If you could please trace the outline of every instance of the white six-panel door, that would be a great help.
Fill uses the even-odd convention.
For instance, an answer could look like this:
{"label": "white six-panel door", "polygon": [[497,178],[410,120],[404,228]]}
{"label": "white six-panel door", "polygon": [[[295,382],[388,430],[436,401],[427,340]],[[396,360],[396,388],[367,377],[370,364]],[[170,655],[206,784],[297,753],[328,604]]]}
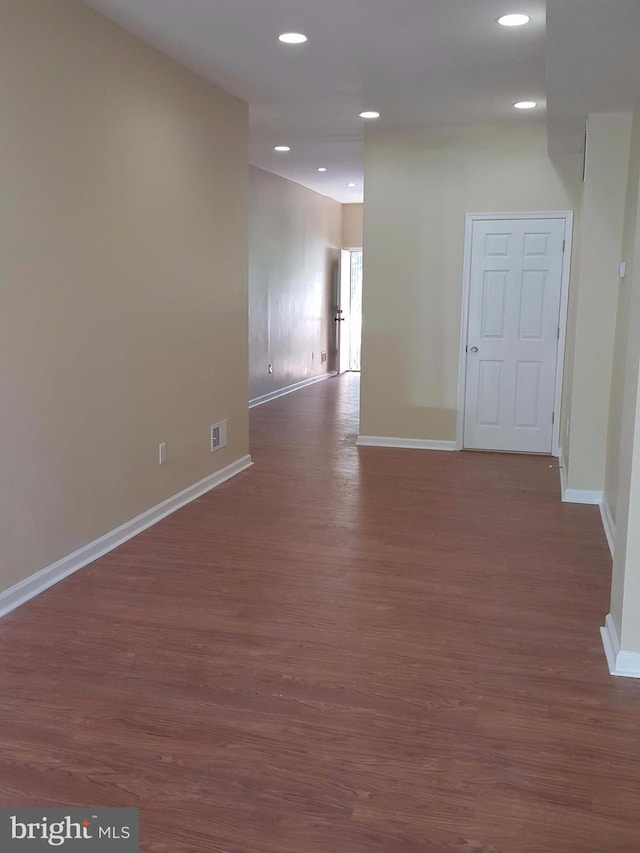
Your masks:
{"label": "white six-panel door", "polygon": [[517,219],[513,220],[477,220],[473,222],[470,276],[468,334],[466,345],[467,364],[464,419],[464,447],[473,449],[552,453],[553,426],[565,225],[565,219]]}

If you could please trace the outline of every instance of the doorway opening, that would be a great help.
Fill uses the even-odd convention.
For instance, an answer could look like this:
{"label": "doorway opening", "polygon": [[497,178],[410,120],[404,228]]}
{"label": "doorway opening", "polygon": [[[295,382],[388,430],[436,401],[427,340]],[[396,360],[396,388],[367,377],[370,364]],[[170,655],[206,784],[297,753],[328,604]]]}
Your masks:
{"label": "doorway opening", "polygon": [[351,251],[350,304],[351,321],[349,325],[349,370],[360,373],[361,367],[362,318],[362,294],[363,272],[363,251]]}
{"label": "doorway opening", "polygon": [[361,249],[341,250],[340,279],[335,320],[337,329],[338,365],[338,373],[353,372],[360,372],[361,368],[363,266],[363,253]]}

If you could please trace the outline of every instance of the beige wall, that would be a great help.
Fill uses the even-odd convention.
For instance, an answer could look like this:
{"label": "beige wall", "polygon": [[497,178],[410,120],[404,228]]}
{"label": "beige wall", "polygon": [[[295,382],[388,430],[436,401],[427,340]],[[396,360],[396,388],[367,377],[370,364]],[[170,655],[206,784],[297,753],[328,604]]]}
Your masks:
{"label": "beige wall", "polygon": [[343,219],[342,242],[343,248],[358,249],[363,247],[363,220],[364,204],[345,204],[343,207]]}
{"label": "beige wall", "polygon": [[604,485],[610,393],[619,288],[619,265],[621,258],[632,119],[631,114],[600,114],[589,117],[585,183],[582,198],[574,277],[575,312],[573,317],[574,333],[570,338],[571,383],[565,396],[564,410],[570,429],[564,419],[562,441],[567,469],[567,486],[574,489],[602,491]]}
{"label": "beige wall", "polygon": [[[82,546],[247,452],[247,106],[189,73],[75,0],[23,0],[3,4],[3,24],[0,30],[0,99],[4,118],[0,144],[1,228],[0,394],[2,437],[0,448],[0,589],[5,588]],[[225,417],[229,423],[229,446],[215,455],[209,454],[209,423]],[[157,465],[158,442],[167,441],[168,462]]]}
{"label": "beige wall", "polygon": [[366,196],[365,207],[363,362],[360,434],[438,440],[455,440],[465,212],[491,212],[575,209],[579,200],[580,172],[578,159],[569,162],[566,175],[553,165],[547,155],[545,126],[531,124],[524,127],[471,127],[429,131],[369,131],[365,143]]}
{"label": "beige wall", "polygon": [[[249,379],[249,398],[253,399],[328,371],[331,366],[334,329],[333,317],[334,279],[342,236],[342,205],[302,186],[252,166],[250,170],[249,311],[250,321],[249,348],[250,356]],[[328,363],[322,365],[320,355],[323,350],[329,353]],[[268,364],[273,364],[273,375],[268,373]]]}
{"label": "beige wall", "polygon": [[[635,116],[630,151],[629,170],[624,198],[625,205],[624,220],[620,258],[626,262],[629,273],[623,282],[616,282],[617,308],[617,316],[610,402],[605,486],[605,496],[614,520],[617,513],[618,482],[620,465],[620,446],[624,397],[624,381],[630,330],[629,325],[631,303],[633,272],[637,262],[635,257],[636,249],[635,245],[638,210],[638,187],[640,180],[640,110]],[[622,460],[624,470],[628,467],[628,460]],[[640,335],[640,330],[634,330],[634,335]]]}
{"label": "beige wall", "polygon": [[609,426],[609,450],[607,458],[606,497],[615,514],[615,552],[612,589],[611,610],[623,650],[640,653],[640,526],[638,522],[640,513],[640,283],[640,109],[635,115],[631,148],[631,161],[627,186],[622,255],[627,264],[627,274],[620,286],[620,293]]}

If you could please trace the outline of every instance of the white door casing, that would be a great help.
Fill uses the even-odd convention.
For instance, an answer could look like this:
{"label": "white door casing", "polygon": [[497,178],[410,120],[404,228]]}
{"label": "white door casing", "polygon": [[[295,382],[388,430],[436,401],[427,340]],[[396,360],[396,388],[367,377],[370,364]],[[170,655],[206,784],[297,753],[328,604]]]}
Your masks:
{"label": "white door casing", "polygon": [[465,382],[463,400],[463,447],[471,449],[554,453],[555,413],[557,399],[560,338],[564,338],[563,319],[563,282],[566,215],[532,215],[513,218],[472,218],[466,288],[468,294],[466,332],[463,336]]}

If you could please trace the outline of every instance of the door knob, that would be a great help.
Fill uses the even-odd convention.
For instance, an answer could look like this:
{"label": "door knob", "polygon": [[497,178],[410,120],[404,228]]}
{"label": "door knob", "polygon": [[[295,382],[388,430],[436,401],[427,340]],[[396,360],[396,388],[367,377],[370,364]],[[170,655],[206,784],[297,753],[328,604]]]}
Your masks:
{"label": "door knob", "polygon": [[479,352],[478,351],[478,347],[477,346],[473,346],[470,348],[470,352],[475,353]]}

